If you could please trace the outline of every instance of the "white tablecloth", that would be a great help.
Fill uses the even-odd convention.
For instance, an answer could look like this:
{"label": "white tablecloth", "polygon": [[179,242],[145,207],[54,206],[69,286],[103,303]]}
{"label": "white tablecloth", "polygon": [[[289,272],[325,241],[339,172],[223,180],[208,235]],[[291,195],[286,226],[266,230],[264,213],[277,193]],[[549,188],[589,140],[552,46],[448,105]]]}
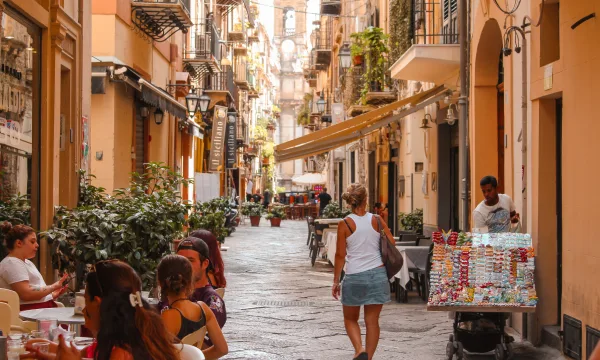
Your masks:
{"label": "white tablecloth", "polygon": [[337,240],[337,228],[336,231],[330,231],[325,234],[323,238],[323,243],[324,241],[327,257],[327,258],[332,265],[335,265],[335,259]]}
{"label": "white tablecloth", "polygon": [[416,268],[421,270],[425,270],[426,266],[427,259],[427,255],[429,251],[429,246],[396,246],[402,255],[404,261],[402,269],[394,276],[399,279],[400,285],[404,288],[406,288],[406,284],[410,281],[409,268],[411,269]]}

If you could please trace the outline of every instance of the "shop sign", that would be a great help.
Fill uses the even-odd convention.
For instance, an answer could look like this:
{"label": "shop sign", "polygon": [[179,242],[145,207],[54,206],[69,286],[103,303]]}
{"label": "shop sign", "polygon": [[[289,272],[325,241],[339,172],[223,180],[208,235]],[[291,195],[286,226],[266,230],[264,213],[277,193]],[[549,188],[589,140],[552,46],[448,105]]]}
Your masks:
{"label": "shop sign", "polygon": [[226,138],[226,168],[229,169],[234,168],[236,161],[236,123],[235,118],[227,121]]}
{"label": "shop sign", "polygon": [[19,145],[21,141],[22,135],[22,131],[21,124],[15,121],[11,121],[10,119],[0,118],[0,144],[15,146]]}
{"label": "shop sign", "polygon": [[224,145],[227,116],[227,107],[215,105],[212,133],[211,146],[209,162],[209,171],[214,172],[223,170],[224,154]]}

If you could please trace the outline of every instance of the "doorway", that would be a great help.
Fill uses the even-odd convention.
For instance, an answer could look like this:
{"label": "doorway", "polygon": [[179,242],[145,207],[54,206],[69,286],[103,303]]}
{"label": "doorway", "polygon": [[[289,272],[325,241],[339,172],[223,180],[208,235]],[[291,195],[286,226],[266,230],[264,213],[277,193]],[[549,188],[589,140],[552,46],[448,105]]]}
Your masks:
{"label": "doorway", "polygon": [[459,228],[459,207],[460,199],[459,192],[460,176],[459,171],[458,132],[458,127],[445,124],[438,125],[438,157],[439,161],[438,168],[438,180],[437,184],[438,190],[438,225],[440,229],[457,231]]}
{"label": "doorway", "polygon": [[498,159],[497,178],[498,182],[497,191],[500,193],[505,193],[505,135],[504,92],[504,78],[503,59],[504,57],[501,51],[498,70],[497,101],[497,143]]}

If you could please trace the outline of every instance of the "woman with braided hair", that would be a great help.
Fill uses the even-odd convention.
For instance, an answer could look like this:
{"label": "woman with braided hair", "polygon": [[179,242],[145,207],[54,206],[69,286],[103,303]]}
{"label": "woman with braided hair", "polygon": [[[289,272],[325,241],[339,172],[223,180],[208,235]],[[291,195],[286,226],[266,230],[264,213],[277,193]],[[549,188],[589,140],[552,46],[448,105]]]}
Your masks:
{"label": "woman with braided hair", "polygon": [[192,265],[188,259],[179,255],[167,255],[160,262],[157,269],[157,276],[160,287],[160,294],[162,301],[167,303],[168,307],[164,309],[161,315],[167,330],[181,340],[186,336],[205,326],[212,345],[202,350],[207,359],[218,359],[228,353],[228,346],[215,316],[210,308],[203,301],[193,302],[188,299],[194,290]]}

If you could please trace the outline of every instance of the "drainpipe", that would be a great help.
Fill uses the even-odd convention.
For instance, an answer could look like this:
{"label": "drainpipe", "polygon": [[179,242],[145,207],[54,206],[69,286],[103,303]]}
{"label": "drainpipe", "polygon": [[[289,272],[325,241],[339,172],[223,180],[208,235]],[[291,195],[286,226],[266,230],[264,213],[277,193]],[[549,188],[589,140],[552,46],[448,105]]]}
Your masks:
{"label": "drainpipe", "polygon": [[469,220],[470,216],[469,205],[469,170],[468,166],[469,150],[468,146],[469,142],[468,127],[468,77],[469,65],[468,53],[467,14],[467,0],[459,0],[459,20],[458,18],[459,25],[460,63],[460,97],[458,102],[459,106],[459,176],[461,183],[460,229],[463,231],[469,231]]}
{"label": "drainpipe", "polygon": [[[515,31],[521,36],[522,40],[521,52],[522,60],[522,96],[521,100],[522,120],[521,144],[522,150],[522,209],[521,218],[522,232],[528,233],[528,188],[527,184],[528,172],[528,152],[527,148],[528,140],[528,122],[527,118],[528,114],[527,108],[528,88],[527,84],[528,80],[528,64],[527,60],[528,52],[526,34],[524,30],[526,25],[524,18],[523,28],[515,26],[510,27],[505,31],[504,44],[510,44],[510,36],[511,32]],[[531,338],[534,318],[528,314],[523,313],[523,338],[527,339]],[[510,55],[510,51],[504,55],[506,56]]]}
{"label": "drainpipe", "polygon": [[505,31],[505,44],[512,31],[516,31],[521,36],[522,40],[521,52],[522,58],[522,97],[521,101],[522,119],[521,145],[522,149],[522,214],[520,214],[522,230],[526,234],[528,230],[528,180],[528,151],[527,147],[528,141],[528,122],[527,117],[528,113],[527,96],[528,88],[527,84],[528,78],[528,64],[527,60],[528,52],[526,35],[524,30],[517,26],[512,26]]}

